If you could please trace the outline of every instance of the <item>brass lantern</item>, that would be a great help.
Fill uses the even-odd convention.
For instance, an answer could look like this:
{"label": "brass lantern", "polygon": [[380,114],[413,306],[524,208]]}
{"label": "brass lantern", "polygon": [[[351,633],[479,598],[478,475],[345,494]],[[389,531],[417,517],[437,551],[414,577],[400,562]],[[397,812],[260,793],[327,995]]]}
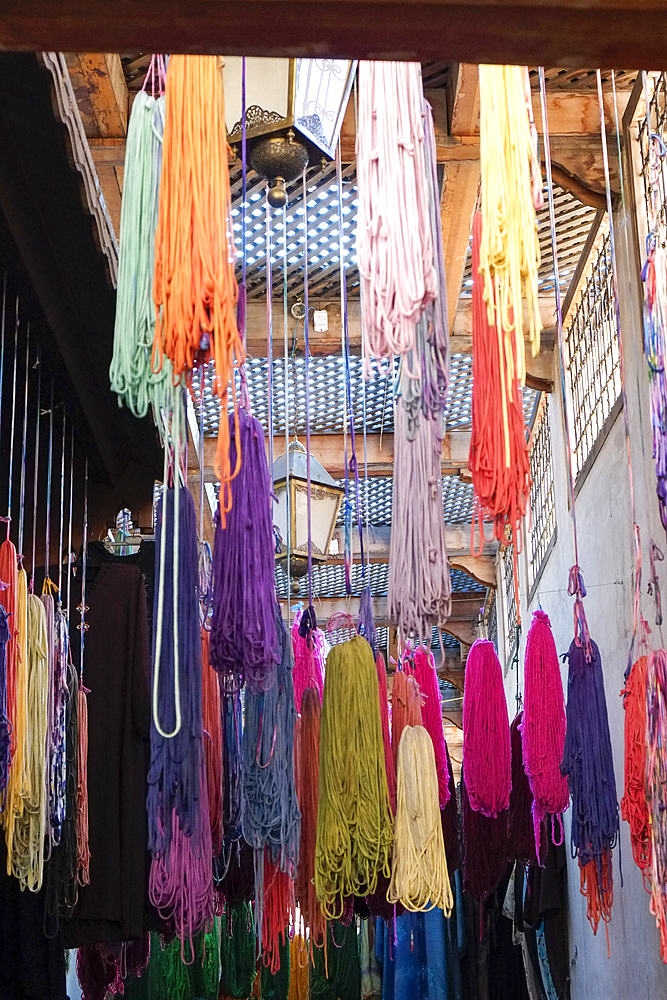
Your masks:
{"label": "brass lantern", "polygon": [[[273,487],[276,500],[273,518],[277,541],[276,560],[283,562],[289,558],[290,575],[297,579],[308,572],[308,509],[307,454],[301,442],[295,441],[289,445],[288,463],[284,454],[273,463]],[[313,564],[327,561],[330,546],[344,492],[319,462],[311,455],[311,547]],[[288,547],[288,511],[289,515],[289,552]]]}
{"label": "brass lantern", "polygon": [[[356,67],[356,61],[328,59],[279,59],[246,57],[245,104],[246,139],[252,168],[269,181],[268,201],[274,207],[281,207],[287,200],[285,184],[299,176],[307,165],[316,165],[324,158],[333,159],[348,102]],[[226,125],[229,142],[239,154],[242,138],[242,57],[225,57],[224,73]]]}

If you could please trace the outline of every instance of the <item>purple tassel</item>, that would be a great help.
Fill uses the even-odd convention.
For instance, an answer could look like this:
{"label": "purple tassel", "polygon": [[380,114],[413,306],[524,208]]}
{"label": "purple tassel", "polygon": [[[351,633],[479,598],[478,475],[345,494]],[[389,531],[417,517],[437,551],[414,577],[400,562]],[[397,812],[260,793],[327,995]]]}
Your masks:
{"label": "purple tassel", "polygon": [[[221,526],[219,508],[217,513],[213,562],[215,583],[210,645],[210,660],[215,670],[226,679],[225,691],[230,691],[230,685],[240,688],[245,680],[252,691],[260,692],[272,687],[279,658],[275,611],[274,539],[271,505],[271,484],[261,423],[242,409],[238,411],[242,460],[239,473],[230,483],[232,506],[226,517],[226,527]],[[232,427],[230,427],[230,460],[232,469],[236,464],[236,446]]]}
{"label": "purple tassel", "polygon": [[561,773],[567,776],[572,800],[571,845],[582,867],[594,859],[601,865],[602,855],[615,846],[619,830],[619,812],[600,654],[597,645],[590,640],[591,659],[586,661],[586,647],[573,641],[568,652],[569,662],[567,712],[567,728]]}

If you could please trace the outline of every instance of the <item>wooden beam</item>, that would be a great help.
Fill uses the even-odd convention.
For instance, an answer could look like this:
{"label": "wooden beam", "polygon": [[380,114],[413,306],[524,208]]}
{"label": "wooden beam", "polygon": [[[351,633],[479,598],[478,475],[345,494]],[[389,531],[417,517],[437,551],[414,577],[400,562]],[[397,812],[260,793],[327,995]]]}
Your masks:
{"label": "wooden beam", "polygon": [[[128,94],[119,53],[78,52],[78,56],[80,77],[87,91],[87,100],[86,109],[90,105],[95,131],[91,133],[96,136],[123,138],[127,131],[128,105]],[[68,67],[72,76],[75,56],[71,53],[68,60]],[[81,94],[79,88],[75,88],[78,104]],[[74,77],[78,81],[79,77],[75,70]],[[87,122],[90,127],[93,123]]]}
{"label": "wooden beam", "polygon": [[450,66],[450,82],[451,104],[449,132],[451,136],[469,137],[479,130],[479,70],[476,64],[459,63]]}
{"label": "wooden beam", "polygon": [[478,160],[446,163],[440,211],[447,289],[447,300],[450,330],[454,327],[457,304],[459,300],[467,256],[473,215],[477,201],[480,178],[480,165]]}
{"label": "wooden beam", "polygon": [[[343,434],[317,434],[311,436],[311,453],[334,478],[343,478],[345,474],[345,455]],[[391,475],[393,471],[393,434],[367,434],[367,448],[369,475]],[[455,431],[446,433],[443,443],[443,470],[463,468],[467,465],[470,443],[470,431]],[[204,465],[206,469],[212,469],[217,445],[217,437],[205,438],[204,457]],[[274,441],[274,458],[285,453],[285,436],[275,436]]]}
{"label": "wooden beam", "polygon": [[663,64],[667,36],[667,6],[658,0],[512,0],[355,0],[234,0],[200,0],[195,4],[177,0],[118,0],[112,5],[93,0],[23,0],[19,3],[5,4],[0,19],[0,48],[18,50],[192,52],[229,53],[234,55],[422,59],[574,67],[585,66],[660,68]]}

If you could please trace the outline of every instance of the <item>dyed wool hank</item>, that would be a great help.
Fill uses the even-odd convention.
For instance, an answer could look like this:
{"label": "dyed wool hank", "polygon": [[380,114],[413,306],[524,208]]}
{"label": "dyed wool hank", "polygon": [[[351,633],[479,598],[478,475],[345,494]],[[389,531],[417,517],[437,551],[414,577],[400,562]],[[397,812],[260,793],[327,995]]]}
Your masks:
{"label": "dyed wool hank", "polygon": [[294,658],[293,680],[295,703],[297,712],[302,712],[302,698],[306,688],[314,688],[317,692],[321,704],[324,684],[325,638],[321,628],[311,627],[310,616],[307,612],[298,611],[294,618],[291,629]]}
{"label": "dyed wool hank", "polygon": [[533,798],[532,810],[534,825],[536,849],[539,855],[541,823],[546,814],[559,818],[569,805],[569,792],[566,778],[561,773],[560,766],[563,756],[566,734],[566,712],[558,656],[548,616],[539,609],[533,615],[533,620],[527,636],[524,666],[525,686],[523,720],[522,724],[523,762]]}
{"label": "dyed wool hank", "polygon": [[466,663],[466,681],[463,700],[463,764],[465,769],[467,793],[471,808],[493,819],[508,809],[511,786],[511,754],[509,722],[500,664],[492,642],[479,638],[470,649]]}
{"label": "dyed wool hank", "polygon": [[465,775],[462,771],[461,786],[462,837],[463,856],[462,858],[463,888],[481,902],[497,888],[507,868],[507,812],[500,812],[495,818],[491,818],[472,808],[468,795]]}
{"label": "dyed wool hank", "polygon": [[624,794],[620,802],[621,816],[630,826],[630,830],[633,858],[643,875],[645,888],[650,892],[651,866],[651,819],[647,794],[647,677],[648,657],[644,654],[633,664],[622,693],[625,716],[625,773]]}
{"label": "dyed wool hank", "polygon": [[202,666],[202,709],[204,733],[204,750],[206,773],[209,817],[213,857],[217,858],[221,854],[223,835],[223,811],[222,804],[223,788],[222,765],[222,724],[219,686],[217,676],[210,664],[209,651],[209,631],[203,626],[201,632]]}
{"label": "dyed wool hank", "polygon": [[391,806],[388,793],[378,693],[377,674],[372,652],[366,640],[359,636],[333,647],[328,656],[321,719],[319,793],[315,877],[317,897],[328,919],[340,917],[343,911],[343,897],[373,893],[376,887],[378,871],[388,876],[393,835]]}
{"label": "dyed wool hank", "polygon": [[392,750],[395,772],[397,773],[398,750],[403,731],[406,726],[422,726],[422,717],[421,694],[419,687],[412,673],[408,673],[405,663],[394,673],[392,687]]}
{"label": "dyed wool hank", "polygon": [[318,801],[320,727],[321,719],[321,705],[317,690],[312,686],[304,691],[301,704],[301,715],[297,725],[296,758],[298,802],[301,814],[301,834],[298,865],[295,886],[295,894],[304,923],[309,932],[309,948],[314,945],[319,947],[323,945],[326,923],[315,890],[315,867]]}
{"label": "dyed wool hank", "polygon": [[10,724],[8,715],[7,694],[7,679],[8,645],[10,638],[9,618],[3,605],[0,605],[0,812],[4,805],[10,763]]}
{"label": "dyed wool hank", "polygon": [[522,729],[525,725],[525,710],[517,714],[510,727],[511,749],[511,774],[512,786],[510,796],[508,820],[507,851],[509,860],[518,860],[525,864],[537,864],[540,841],[536,843],[533,825],[533,797],[524,765],[522,742]]}
{"label": "dyed wool hank", "polygon": [[[230,487],[234,503],[225,521],[221,503],[217,510],[213,562],[215,583],[210,643],[211,663],[218,673],[242,685],[245,678],[249,690],[260,693],[273,685],[279,656],[275,609],[275,593],[274,540],[272,518],[271,484],[261,423],[242,409],[238,414],[240,445],[243,455],[240,471]],[[230,447],[230,460],[233,466],[241,456],[233,438]]]}
{"label": "dyed wool hank", "polygon": [[448,873],[440,814],[438,778],[433,744],[430,735],[423,726],[404,728],[399,747],[397,781],[397,806],[391,880],[388,896],[390,903],[401,902],[406,909],[413,912],[424,911],[439,907],[449,917],[454,903]]}
{"label": "dyed wool hank", "polygon": [[447,762],[447,752],[442,721],[442,707],[441,694],[432,653],[420,645],[414,655],[414,675],[420,689],[422,701],[421,713],[424,727],[430,735],[435,755],[438,782],[440,809],[444,808],[449,798],[449,776]]}
{"label": "dyed wool hank", "polygon": [[660,954],[663,962],[667,962],[667,765],[664,749],[667,745],[667,651],[660,649],[649,653],[647,664],[646,683],[646,793],[650,814],[651,886],[651,911],[655,918],[660,935]]}
{"label": "dyed wool hank", "polygon": [[220,995],[235,1000],[246,1000],[251,993],[256,973],[256,951],[254,925],[252,909],[249,903],[242,903],[239,907],[228,906],[220,919],[220,954],[221,966]]}

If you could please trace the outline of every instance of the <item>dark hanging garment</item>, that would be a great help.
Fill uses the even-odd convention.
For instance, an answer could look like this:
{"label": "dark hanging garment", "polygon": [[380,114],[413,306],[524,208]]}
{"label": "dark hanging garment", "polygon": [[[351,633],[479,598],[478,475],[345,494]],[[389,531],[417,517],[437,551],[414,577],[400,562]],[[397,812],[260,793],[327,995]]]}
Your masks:
{"label": "dark hanging garment", "polygon": [[[150,700],[147,679],[150,670],[146,594],[140,568],[113,560],[94,567],[86,580],[86,624],[84,664],[84,684],[88,691],[88,777],[90,885],[81,887],[72,918],[63,924],[63,936],[67,947],[78,947],[104,941],[124,940],[136,937],[157,925],[157,917],[148,904],[147,888],[150,859],[147,850],[147,823],[146,802],[149,755]],[[80,583],[73,604],[71,634],[73,659],[78,668],[80,647],[79,617]]]}
{"label": "dark hanging garment", "polygon": [[[65,956],[61,937],[47,938],[44,934],[45,888],[36,893],[21,890],[18,880],[6,873],[6,852],[4,831],[0,835],[0,1000],[67,1000],[65,977]],[[46,862],[45,881],[50,863]]]}

